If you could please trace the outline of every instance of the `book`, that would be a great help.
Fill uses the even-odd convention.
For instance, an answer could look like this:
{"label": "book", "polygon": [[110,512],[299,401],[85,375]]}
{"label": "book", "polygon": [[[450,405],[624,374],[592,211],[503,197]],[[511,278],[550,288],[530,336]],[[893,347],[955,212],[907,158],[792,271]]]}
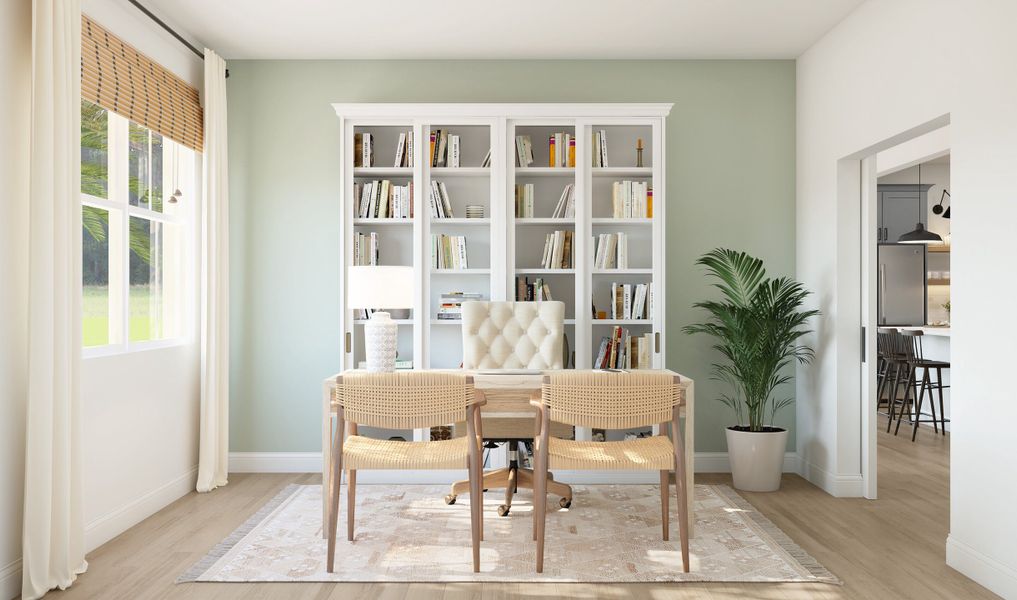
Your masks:
{"label": "book", "polygon": [[460,152],[460,135],[449,135],[449,151],[448,166],[454,168],[459,168],[461,159]]}
{"label": "book", "polygon": [[546,235],[544,247],[541,262],[541,268],[550,269],[570,269],[574,263],[572,254],[574,243],[573,245],[574,232],[570,231],[555,231]]}
{"label": "book", "polygon": [[393,167],[399,167],[403,166],[404,157],[406,145],[407,138],[406,137],[406,133],[401,133],[398,140],[394,163]]}
{"label": "book", "polygon": [[447,156],[448,134],[448,130],[438,130],[438,134],[436,142],[437,145],[435,161],[434,167],[443,167],[447,166]]}
{"label": "book", "polygon": [[441,320],[462,320],[462,303],[469,301],[480,301],[485,299],[484,294],[472,292],[453,291],[444,293],[440,297],[438,310],[434,318]]}
{"label": "book", "polygon": [[354,133],[354,167],[363,167],[363,133]]}
{"label": "book", "polygon": [[568,153],[568,167],[576,167],[576,140],[573,138],[569,140]]}
{"label": "book", "polygon": [[534,184],[515,184],[516,218],[534,218]]}
{"label": "book", "polygon": [[373,135],[369,133],[362,133],[362,143],[361,166],[364,167],[374,167]]}
{"label": "book", "polygon": [[432,268],[440,270],[459,270],[468,268],[466,241],[465,236],[458,235],[432,234],[431,238],[432,246]]}
{"label": "book", "polygon": [[567,184],[564,189],[552,214],[552,218],[574,218],[575,214],[575,188],[574,184]]}
{"label": "book", "polygon": [[378,265],[379,256],[380,252],[378,236],[376,232],[358,233],[353,237],[353,264],[357,266],[366,265],[373,266]]}
{"label": "book", "polygon": [[491,150],[489,149],[486,154],[481,164],[481,167],[489,168],[491,165]]}
{"label": "book", "polygon": [[533,162],[532,142],[529,135],[518,135],[516,138],[516,155],[517,167],[529,167]]}
{"label": "book", "polygon": [[555,167],[559,166],[557,163],[557,156],[556,143],[558,143],[559,136],[560,135],[556,133],[549,136],[549,167]]}
{"label": "book", "polygon": [[609,166],[608,153],[607,139],[606,130],[601,129],[599,133],[600,133],[600,142],[599,146],[601,155],[601,163],[599,166],[605,168]]}
{"label": "book", "polygon": [[403,160],[403,166],[409,167],[413,167],[414,151],[414,138],[413,131],[411,130],[407,132],[406,149]]}
{"label": "book", "polygon": [[437,132],[432,130],[430,134],[429,159],[429,163],[432,167],[436,166],[435,159],[436,161],[436,140]]}

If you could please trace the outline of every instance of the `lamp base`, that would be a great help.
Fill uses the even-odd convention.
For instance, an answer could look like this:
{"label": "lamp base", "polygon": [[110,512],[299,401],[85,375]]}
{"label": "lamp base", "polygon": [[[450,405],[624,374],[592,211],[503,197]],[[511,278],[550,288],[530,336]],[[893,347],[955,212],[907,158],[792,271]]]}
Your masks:
{"label": "lamp base", "polygon": [[370,372],[394,372],[397,352],[398,332],[398,327],[387,312],[379,311],[373,313],[371,317],[364,325],[366,364],[366,370]]}

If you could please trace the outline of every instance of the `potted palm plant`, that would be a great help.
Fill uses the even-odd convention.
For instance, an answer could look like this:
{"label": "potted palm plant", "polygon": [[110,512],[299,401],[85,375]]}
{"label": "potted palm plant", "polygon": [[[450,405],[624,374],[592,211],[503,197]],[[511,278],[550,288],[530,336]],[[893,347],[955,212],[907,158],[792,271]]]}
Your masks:
{"label": "potted palm plant", "polygon": [[778,388],[791,380],[790,368],[794,363],[807,364],[815,357],[812,349],[797,342],[800,337],[809,332],[806,322],[820,311],[801,309],[809,293],[803,285],[788,277],[768,278],[761,260],[742,252],[719,248],[700,257],[696,264],[704,267],[722,296],[722,300],[697,302],[694,306],[706,311],[709,317],[705,322],[686,326],[683,331],[690,334],[705,333],[714,338],[714,347],[724,359],[713,364],[713,379],[729,384],[734,391],[718,398],[735,412],[739,423],[726,429],[729,459],[735,488],[748,491],[774,491],[779,489],[788,431],[773,424],[776,413],[794,403],[793,398],[775,398]]}

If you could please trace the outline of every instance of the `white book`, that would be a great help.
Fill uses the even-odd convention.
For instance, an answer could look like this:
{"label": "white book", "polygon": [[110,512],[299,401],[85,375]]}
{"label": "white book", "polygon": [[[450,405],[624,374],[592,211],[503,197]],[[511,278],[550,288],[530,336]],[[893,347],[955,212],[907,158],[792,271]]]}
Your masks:
{"label": "white book", "polygon": [[608,156],[607,139],[606,130],[600,130],[600,142],[601,162],[600,166],[605,168],[609,166]]}
{"label": "white book", "polygon": [[406,151],[404,159],[405,166],[409,167],[413,167],[414,147],[414,138],[413,131],[411,130],[407,132],[407,136]]}
{"label": "white book", "polygon": [[621,215],[621,204],[620,200],[622,193],[622,182],[616,181],[612,183],[612,217],[618,219]]}
{"label": "white book", "polygon": [[466,248],[466,240],[465,236],[458,236],[459,242],[460,269],[468,269],[468,264]]}
{"label": "white book", "polygon": [[624,284],[623,289],[623,319],[632,319],[632,288],[631,284]]}
{"label": "white book", "polygon": [[450,146],[449,151],[449,167],[457,168],[460,167],[460,135],[453,135],[448,137]]}
{"label": "white book", "polygon": [[569,197],[567,205],[565,217],[568,218],[575,218],[575,188],[574,184],[569,184]]}
{"label": "white book", "polygon": [[628,269],[627,241],[627,234],[620,232],[617,235],[617,268],[622,269]]}
{"label": "white book", "polygon": [[400,167],[402,166],[405,149],[406,139],[406,133],[401,133],[398,140],[394,163],[393,167]]}
{"label": "white book", "polygon": [[540,261],[541,268],[549,268],[549,251],[551,239],[551,234],[545,234],[545,242],[542,254],[541,263]]}
{"label": "white book", "polygon": [[526,212],[527,216],[531,218],[534,217],[534,184],[526,184],[524,190],[524,195],[526,208]]}
{"label": "white book", "polygon": [[388,214],[388,210],[391,191],[391,182],[387,180],[382,181],[380,200],[379,201],[377,217],[380,218],[387,218]]}
{"label": "white book", "polygon": [[601,156],[600,145],[600,136],[599,132],[594,132],[592,138],[592,146],[593,152],[591,152],[592,158],[592,167],[600,167]]}
{"label": "white book", "polygon": [[621,317],[618,313],[617,295],[618,283],[612,282],[611,287],[611,294],[610,303],[611,309],[610,313],[612,319],[618,319]]}
{"label": "white book", "polygon": [[432,217],[436,219],[442,218],[442,211],[437,182],[433,179],[431,182],[430,198]]}
{"label": "white book", "polygon": [[453,218],[454,216],[446,184],[443,182],[439,182],[440,195],[442,200],[442,206],[445,218]]}
{"label": "white book", "polygon": [[373,154],[372,141],[373,135],[369,133],[364,133],[362,136],[362,157],[361,164],[365,167],[373,167]]}
{"label": "white book", "polygon": [[622,212],[622,216],[625,218],[631,217],[633,212],[632,206],[633,188],[633,181],[625,181],[623,184],[623,200],[624,202]]}

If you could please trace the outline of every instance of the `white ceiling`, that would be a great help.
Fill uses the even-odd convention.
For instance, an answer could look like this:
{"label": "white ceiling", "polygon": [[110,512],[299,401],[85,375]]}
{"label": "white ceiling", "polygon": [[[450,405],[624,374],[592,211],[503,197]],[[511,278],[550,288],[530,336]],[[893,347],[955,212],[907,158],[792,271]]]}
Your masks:
{"label": "white ceiling", "polygon": [[557,59],[796,58],[865,0],[571,0],[141,0],[156,13],[228,59],[372,59],[393,58],[426,59]]}

